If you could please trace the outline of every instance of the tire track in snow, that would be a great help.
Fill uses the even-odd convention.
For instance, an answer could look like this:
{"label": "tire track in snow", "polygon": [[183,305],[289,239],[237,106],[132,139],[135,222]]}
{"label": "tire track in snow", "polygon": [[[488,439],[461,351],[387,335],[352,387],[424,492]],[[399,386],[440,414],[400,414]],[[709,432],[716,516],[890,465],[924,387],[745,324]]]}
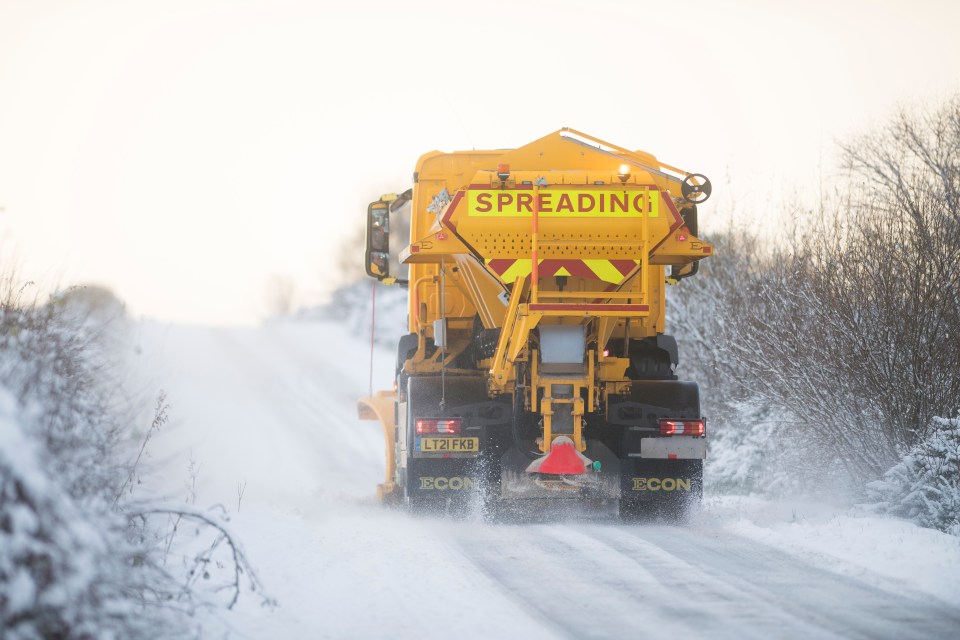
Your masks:
{"label": "tire track in snow", "polygon": [[[768,610],[777,614],[769,617],[783,619],[785,626],[774,630],[777,637],[811,638],[805,627],[816,627],[813,637],[825,637],[829,634],[845,638],[879,639],[922,638],[956,638],[960,625],[960,610],[922,595],[899,589],[891,582],[891,589],[883,589],[858,579],[836,573],[812,564],[779,549],[725,533],[675,527],[592,527],[589,533],[625,555],[638,555],[646,562],[663,562],[665,572],[669,572],[671,566],[685,565],[737,595],[737,602],[726,611],[734,618],[751,609],[751,602],[767,603]],[[709,594],[701,590],[691,591],[690,598]],[[750,619],[737,623],[744,628],[752,627]],[[653,549],[662,557],[650,557]]]}
{"label": "tire track in snow", "polygon": [[[307,349],[303,343],[292,344],[287,331],[265,329],[255,333],[248,330],[224,331],[218,335],[234,362],[246,361],[244,369],[259,371],[262,385],[256,392],[271,397],[274,417],[283,416],[282,429],[304,443],[307,449],[316,453],[318,466],[344,479],[356,478],[356,484],[363,482],[374,486],[365,475],[357,476],[357,465],[379,467],[378,473],[382,473],[382,438],[374,425],[360,424],[355,412],[356,400],[360,394],[354,381],[332,362],[337,357],[318,349]],[[312,336],[304,332],[301,341]]]}
{"label": "tire track in snow", "polygon": [[668,602],[658,587],[658,577],[640,567],[634,574],[619,570],[604,575],[595,555],[556,539],[563,531],[556,525],[520,526],[481,526],[459,540],[465,556],[499,586],[563,637],[576,638],[675,637],[689,632],[689,627],[673,615],[676,603]]}
{"label": "tire track in snow", "polygon": [[730,535],[665,526],[575,525],[557,524],[530,526],[480,526],[459,537],[464,556],[501,588],[559,634],[571,638],[798,638],[852,639],[955,638],[960,627],[960,610],[914,593],[882,589],[868,583],[815,566],[775,548]]}
{"label": "tire track in snow", "polygon": [[[784,611],[776,601],[733,589],[725,580],[706,573],[698,566],[651,543],[643,543],[628,537],[631,544],[625,544],[615,534],[627,526],[592,525],[559,528],[549,533],[560,544],[597,562],[596,574],[603,576],[602,583],[611,588],[621,588],[639,605],[656,611],[675,625],[679,621],[684,636],[717,638],[729,637],[765,639],[773,637],[824,638],[845,638],[842,634],[830,633]],[[659,626],[651,624],[658,637],[673,636]],[[638,582],[629,578],[644,573],[651,579]]]}

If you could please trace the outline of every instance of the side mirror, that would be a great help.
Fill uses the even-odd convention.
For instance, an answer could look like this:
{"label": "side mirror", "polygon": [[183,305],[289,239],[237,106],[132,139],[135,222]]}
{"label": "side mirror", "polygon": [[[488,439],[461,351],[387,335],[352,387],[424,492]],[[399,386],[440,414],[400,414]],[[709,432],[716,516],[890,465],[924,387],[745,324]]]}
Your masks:
{"label": "side mirror", "polygon": [[[684,225],[692,236],[698,236],[698,213],[696,204],[689,204],[681,208],[680,212]],[[681,267],[671,266],[669,277],[676,281],[696,275],[699,269],[699,260]]]}
{"label": "side mirror", "polygon": [[390,276],[389,235],[389,203],[382,200],[369,204],[367,215],[367,225],[365,263],[366,273],[370,276],[382,280]]}
{"label": "side mirror", "polygon": [[694,237],[699,235],[698,226],[698,213],[697,206],[694,204],[681,208],[680,212],[684,225]]}

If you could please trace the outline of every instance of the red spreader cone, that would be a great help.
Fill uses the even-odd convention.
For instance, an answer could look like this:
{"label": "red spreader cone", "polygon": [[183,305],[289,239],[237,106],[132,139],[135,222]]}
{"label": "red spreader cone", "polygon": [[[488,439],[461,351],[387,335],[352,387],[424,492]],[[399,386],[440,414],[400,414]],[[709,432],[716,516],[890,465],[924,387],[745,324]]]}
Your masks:
{"label": "red spreader cone", "polygon": [[553,440],[550,452],[534,461],[526,469],[526,473],[535,473],[559,475],[572,475],[585,473],[586,467],[592,464],[591,460],[577,451],[573,442],[569,437],[562,436]]}

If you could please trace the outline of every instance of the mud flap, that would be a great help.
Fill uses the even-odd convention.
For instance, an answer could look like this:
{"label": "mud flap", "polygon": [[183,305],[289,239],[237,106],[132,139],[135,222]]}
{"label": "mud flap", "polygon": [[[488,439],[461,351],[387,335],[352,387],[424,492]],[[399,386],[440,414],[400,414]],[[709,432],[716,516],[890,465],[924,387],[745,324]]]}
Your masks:
{"label": "mud flap", "polygon": [[702,497],[703,475],[703,460],[652,459],[632,457],[621,461],[621,488],[620,515],[627,519],[659,516],[672,520],[681,520],[694,508],[699,505]]}
{"label": "mud flap", "polygon": [[472,499],[476,497],[481,483],[475,459],[409,459],[403,475],[404,496],[409,507],[414,511],[445,513],[457,513],[465,511]]}
{"label": "mud flap", "polygon": [[[479,483],[475,453],[427,454],[419,451],[414,426],[418,418],[449,417],[463,417],[462,437],[479,438],[482,453],[484,446],[483,420],[474,414],[475,404],[487,400],[485,381],[478,376],[462,377],[448,377],[442,382],[439,376],[418,376],[408,378],[406,415],[401,417],[402,459],[398,471],[399,483],[402,487],[404,501],[414,511],[460,512],[475,493]],[[447,402],[441,407],[444,394]]]}

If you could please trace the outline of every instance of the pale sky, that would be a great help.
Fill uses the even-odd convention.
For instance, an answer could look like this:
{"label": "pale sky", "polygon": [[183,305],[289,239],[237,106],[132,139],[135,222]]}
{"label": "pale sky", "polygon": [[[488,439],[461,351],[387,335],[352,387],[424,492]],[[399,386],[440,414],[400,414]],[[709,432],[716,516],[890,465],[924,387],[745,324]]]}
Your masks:
{"label": "pale sky", "polygon": [[294,279],[300,303],[319,301],[335,285],[337,253],[376,195],[407,188],[416,158],[425,151],[516,147],[568,125],[619,145],[649,151],[665,162],[712,177],[717,195],[700,213],[704,230],[735,217],[762,221],[794,194],[812,194],[829,176],[835,142],[881,122],[899,106],[940,100],[960,90],[960,2],[942,0],[765,2],[757,0],[658,2],[608,0],[336,2],[293,0],[0,0],[0,263],[19,262],[21,275],[44,283],[104,283],[126,300],[132,313],[169,320],[223,324],[254,323],[265,314],[264,285],[275,274]]}

